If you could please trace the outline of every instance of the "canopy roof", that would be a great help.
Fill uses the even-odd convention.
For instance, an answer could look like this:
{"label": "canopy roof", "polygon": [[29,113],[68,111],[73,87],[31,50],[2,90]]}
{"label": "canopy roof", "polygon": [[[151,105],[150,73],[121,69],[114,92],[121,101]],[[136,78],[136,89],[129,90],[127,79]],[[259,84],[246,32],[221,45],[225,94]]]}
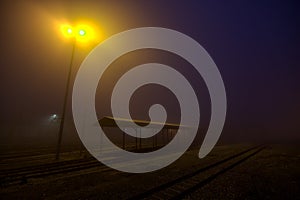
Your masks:
{"label": "canopy roof", "polygon": [[[151,121],[144,120],[140,120],[132,119],[134,120],[122,118],[116,118],[108,116],[106,116],[99,120],[100,125],[103,127],[118,127],[118,125],[117,126],[116,121],[125,128],[126,127],[132,127],[134,123],[140,126],[145,126],[149,124],[150,122]],[[170,123],[152,122],[151,122],[152,125],[157,125],[159,126],[164,125],[164,128],[167,129],[178,129],[180,126],[187,127],[179,124]]]}

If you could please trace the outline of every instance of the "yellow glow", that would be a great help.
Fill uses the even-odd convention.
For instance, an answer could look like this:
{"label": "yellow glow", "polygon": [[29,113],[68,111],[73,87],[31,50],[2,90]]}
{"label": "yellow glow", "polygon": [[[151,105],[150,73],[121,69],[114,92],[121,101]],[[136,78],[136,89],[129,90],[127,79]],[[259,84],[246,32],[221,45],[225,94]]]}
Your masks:
{"label": "yellow glow", "polygon": [[76,41],[83,43],[90,42],[96,39],[96,34],[94,30],[91,26],[85,24],[81,24],[76,26]]}
{"label": "yellow glow", "polygon": [[72,38],[76,40],[76,42],[83,44],[87,44],[91,42],[95,43],[101,40],[103,36],[103,35],[99,33],[99,31],[96,33],[94,26],[91,25],[86,23],[81,23],[76,26],[72,26],[68,24],[65,24],[61,25],[61,31],[64,37],[67,38]]}
{"label": "yellow glow", "polygon": [[72,26],[71,26],[67,24],[63,24],[62,26],[61,24],[61,31],[64,37],[69,38],[75,37],[74,36]]}
{"label": "yellow glow", "polygon": [[80,36],[84,36],[86,32],[84,31],[86,30],[79,30],[79,34]]}

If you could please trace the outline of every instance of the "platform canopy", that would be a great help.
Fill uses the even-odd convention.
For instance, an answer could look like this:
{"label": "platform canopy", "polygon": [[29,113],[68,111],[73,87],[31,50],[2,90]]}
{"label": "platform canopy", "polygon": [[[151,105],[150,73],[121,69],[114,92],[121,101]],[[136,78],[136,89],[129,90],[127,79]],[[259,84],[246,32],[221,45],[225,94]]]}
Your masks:
{"label": "platform canopy", "polygon": [[[141,120],[133,119],[133,120],[122,118],[118,118],[107,116],[106,116],[99,120],[100,125],[103,127],[118,127],[116,121],[118,121],[118,124],[125,128],[128,127],[128,128],[133,126],[133,122],[134,123],[140,126],[145,126],[149,124],[151,122],[146,120]],[[152,122],[151,123],[152,125],[156,125],[159,126],[164,125],[164,129],[177,129],[181,126],[182,127],[188,127],[183,125],[171,123]]]}

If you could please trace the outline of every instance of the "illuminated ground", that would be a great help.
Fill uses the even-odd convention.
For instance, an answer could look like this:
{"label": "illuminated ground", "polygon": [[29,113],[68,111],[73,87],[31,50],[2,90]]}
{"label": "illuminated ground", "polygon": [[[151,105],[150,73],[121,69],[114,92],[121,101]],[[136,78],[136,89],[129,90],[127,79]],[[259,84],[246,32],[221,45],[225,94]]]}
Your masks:
{"label": "illuminated ground", "polygon": [[[187,152],[184,156],[167,168],[152,173],[142,174],[131,174],[118,172],[100,165],[95,167],[79,171],[50,176],[42,178],[29,179],[26,183],[9,186],[3,186],[1,189],[1,199],[104,199],[126,199],[137,195],[162,184],[170,181],[208,165],[249,148],[249,145],[235,145],[231,146],[218,146],[205,158],[200,161],[197,157],[197,150]],[[245,161],[210,181],[206,184],[200,187],[184,198],[190,199],[297,199],[300,194],[299,182],[300,172],[300,150],[295,146],[289,146],[271,145],[256,154]],[[209,172],[202,172],[200,178],[204,178]],[[226,166],[219,168],[223,170]]]}

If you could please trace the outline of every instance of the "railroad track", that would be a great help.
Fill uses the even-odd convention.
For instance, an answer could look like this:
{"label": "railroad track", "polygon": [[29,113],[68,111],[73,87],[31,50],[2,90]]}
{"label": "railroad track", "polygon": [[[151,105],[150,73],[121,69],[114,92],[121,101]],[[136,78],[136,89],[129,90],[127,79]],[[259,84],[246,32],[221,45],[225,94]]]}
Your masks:
{"label": "railroad track", "polygon": [[[101,165],[99,161],[92,157],[88,157],[86,158],[76,159],[72,160],[60,161],[36,165],[32,166],[27,166],[10,169],[5,169],[0,171],[0,187],[7,187],[16,185],[20,184],[24,184],[28,183],[31,179],[42,178],[55,175],[59,175],[67,173],[80,171],[92,168],[98,167],[98,170],[106,171],[110,168],[104,167],[106,166]],[[54,154],[42,154],[53,150],[47,148],[43,148],[39,152],[35,151],[22,152],[16,153],[9,153],[6,155],[1,155],[0,164],[7,162],[10,159],[23,158],[28,161],[33,162],[31,161],[36,161],[48,159]],[[135,150],[135,147],[131,146],[127,146],[127,150],[129,148]],[[146,147],[141,150],[147,149]],[[68,153],[74,153],[73,151]]]}
{"label": "railroad track", "polygon": [[[130,199],[141,199],[150,197],[154,199],[172,199],[174,196],[174,199],[180,199],[197,189],[198,189],[225,172],[244,161],[253,156],[265,147],[254,147],[234,155],[212,164],[208,166],[164,184],[157,187],[151,189],[143,193],[133,197]],[[67,173],[80,171],[97,167],[99,171],[106,171],[110,169],[102,165],[95,159],[89,156],[88,158],[56,162],[52,163],[38,165],[19,168],[11,169],[0,171],[0,181],[1,187],[7,187],[20,184],[25,184],[31,179],[41,178],[45,178],[49,176],[58,175],[63,175]],[[200,181],[196,180],[199,174],[219,166],[242,156],[242,158],[227,167],[216,173]],[[254,151],[254,152],[248,155],[250,151]]]}
{"label": "railroad track", "polygon": [[34,166],[30,166],[21,168],[14,169],[4,170],[0,172],[0,177],[1,187],[5,187],[12,186],[18,184],[23,184],[27,183],[30,179],[39,178],[43,178],[49,176],[63,174],[76,171],[84,170],[96,167],[103,168],[104,171],[105,167],[100,165],[99,161],[95,159],[90,157],[90,158],[65,161],[57,162],[53,163]]}
{"label": "railroad track", "polygon": [[[261,151],[266,147],[264,146],[256,146],[258,147],[253,147],[214,163],[188,174],[171,181],[158,186],[130,198],[130,200],[141,199],[172,199],[176,200],[182,199],[186,197],[195,191],[206,185],[215,179],[219,176],[223,174],[252,157]],[[205,177],[203,172],[207,175]]]}
{"label": "railroad track", "polygon": [[83,158],[72,160],[61,161],[30,166],[20,167],[21,168],[8,169],[0,171],[0,187],[7,187],[16,185],[21,184],[25,184],[32,179],[41,178],[45,178],[49,176],[58,175],[62,175],[66,173],[75,172],[85,170],[92,168],[98,167],[99,171],[106,171],[111,169],[99,163],[99,161],[92,157]]}
{"label": "railroad track", "polygon": [[[48,148],[44,147],[46,148],[40,148],[31,150],[10,152],[2,153],[0,153],[0,161],[4,160],[8,160],[21,158],[30,157],[39,156],[43,156],[48,155],[55,154],[56,149],[54,148]],[[76,151],[73,147],[73,149],[70,148],[65,150],[61,153],[68,153]],[[78,149],[77,151],[79,151]]]}
{"label": "railroad track", "polygon": [[36,156],[48,154],[53,154],[54,150],[36,150],[32,151],[18,152],[9,152],[5,154],[0,155],[0,160],[6,160],[20,158]]}
{"label": "railroad track", "polygon": [[[47,147],[43,147],[45,148],[40,148],[31,150],[21,151],[15,151],[3,153],[0,153],[0,163],[1,161],[3,162],[9,160],[24,158],[24,159],[32,157],[47,156],[54,156],[56,152],[56,150],[55,148]],[[86,150],[75,148],[70,148],[72,147],[68,148],[64,148],[66,149],[60,153],[62,154],[67,153],[73,153],[75,152],[80,153],[86,152]],[[126,149],[132,150],[135,151],[136,149],[135,145],[133,144],[128,144],[130,145],[126,145]],[[145,147],[143,147],[142,149],[138,149],[140,150],[153,149],[151,145],[150,147],[149,145]]]}

